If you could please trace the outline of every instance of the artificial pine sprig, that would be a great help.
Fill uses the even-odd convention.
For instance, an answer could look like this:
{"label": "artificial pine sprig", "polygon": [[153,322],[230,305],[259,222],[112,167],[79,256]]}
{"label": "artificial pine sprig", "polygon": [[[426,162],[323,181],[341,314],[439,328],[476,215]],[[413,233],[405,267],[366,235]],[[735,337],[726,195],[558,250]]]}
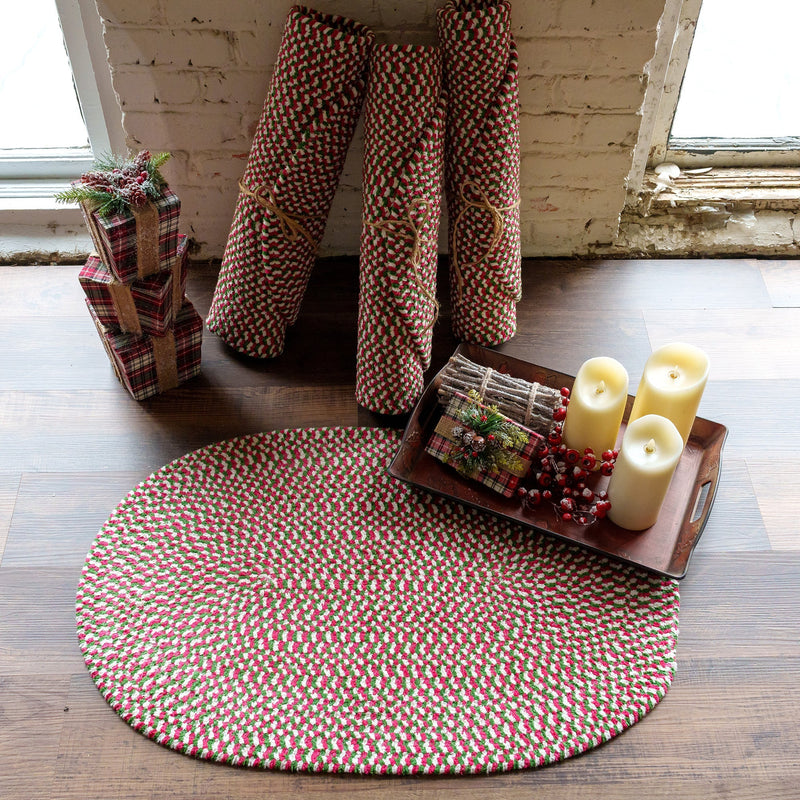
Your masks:
{"label": "artificial pine sprig", "polygon": [[81,176],[80,182],[55,195],[56,201],[68,203],[88,203],[102,218],[128,212],[130,208],[139,208],[161,197],[166,182],[159,169],[170,157],[169,153],[150,154],[146,149],[133,158],[124,158],[111,154],[105,154],[97,158],[92,169]]}
{"label": "artificial pine sprig", "polygon": [[446,460],[460,472],[470,476],[479,471],[505,470],[519,470],[524,464],[514,449],[523,447],[529,441],[529,436],[517,425],[500,413],[496,405],[481,408],[479,395],[474,389],[468,393],[470,404],[458,414],[458,418],[462,425],[454,427],[452,431],[458,446],[451,451]]}

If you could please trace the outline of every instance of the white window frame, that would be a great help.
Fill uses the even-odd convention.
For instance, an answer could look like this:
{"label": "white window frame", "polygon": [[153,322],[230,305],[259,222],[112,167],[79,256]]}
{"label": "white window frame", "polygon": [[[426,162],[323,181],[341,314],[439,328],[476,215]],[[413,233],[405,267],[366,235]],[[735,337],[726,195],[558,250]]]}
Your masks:
{"label": "white window frame", "polygon": [[96,154],[124,151],[125,136],[122,129],[121,114],[113,88],[103,40],[101,20],[95,4],[90,0],[55,0],[82,112],[89,136],[90,147],[56,150],[27,150],[7,151],[0,158],[0,198],[25,198],[48,197],[90,167]]}
{"label": "white window frame", "polygon": [[[677,15],[672,8],[673,23],[662,33],[668,36],[670,29],[674,31],[663,86],[655,115],[647,162],[649,169],[663,162],[672,162],[683,168],[718,167],[787,167],[800,164],[800,137],[787,137],[739,142],[735,140],[716,138],[669,141],[669,136],[689,58],[702,0],[676,0],[680,6]],[[669,18],[669,4],[662,22]]]}

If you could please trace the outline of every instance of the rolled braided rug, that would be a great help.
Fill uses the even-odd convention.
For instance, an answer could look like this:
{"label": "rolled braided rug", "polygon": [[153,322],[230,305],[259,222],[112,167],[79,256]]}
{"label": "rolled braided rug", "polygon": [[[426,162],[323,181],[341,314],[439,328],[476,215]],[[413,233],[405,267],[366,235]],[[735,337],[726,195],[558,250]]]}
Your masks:
{"label": "rolled braided rug", "polygon": [[390,477],[386,469],[400,442],[397,432],[367,428],[329,428],[262,433],[218,443],[187,455],[152,474],[122,501],[100,531],[88,555],[77,593],[77,635],[90,674],[112,709],[141,734],[185,754],[231,764],[290,770],[392,773],[451,773],[488,772],[536,766],[573,756],[614,737],[648,713],[666,693],[674,673],[679,601],[678,585],[410,487]]}
{"label": "rolled braided rug", "polygon": [[449,97],[445,166],[445,182],[449,231],[450,283],[453,331],[458,338],[490,347],[510,339],[516,333],[516,304],[521,295],[519,94],[517,49],[511,33],[511,3],[507,0],[450,0],[437,12],[437,27],[443,55],[444,84]]}
{"label": "rolled braided rug", "polygon": [[360,273],[356,397],[360,404],[373,411],[389,414],[407,412],[418,399],[424,386],[424,373],[430,363],[433,326],[437,317],[436,282],[445,114],[445,99],[441,92],[441,61],[437,47],[377,44],[373,50],[365,107],[365,137],[363,175],[363,222],[360,246]]}
{"label": "rolled braided rug", "polygon": [[252,357],[276,357],[284,350],[286,328],[296,320],[363,101],[366,82],[366,67],[373,40],[371,32],[361,24],[342,17],[318,13],[297,5],[288,14],[268,93],[252,145],[207,322],[208,328],[237,350]]}

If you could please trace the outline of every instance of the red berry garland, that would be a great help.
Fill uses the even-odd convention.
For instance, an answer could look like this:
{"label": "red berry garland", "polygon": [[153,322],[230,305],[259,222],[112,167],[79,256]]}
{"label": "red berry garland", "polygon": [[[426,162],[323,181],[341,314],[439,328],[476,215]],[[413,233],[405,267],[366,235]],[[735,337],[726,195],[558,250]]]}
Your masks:
{"label": "red berry garland", "polygon": [[[539,469],[533,474],[536,484],[533,488],[519,487],[518,494],[525,508],[533,508],[540,505],[543,501],[552,503],[562,520],[587,525],[606,516],[611,507],[606,491],[596,492],[587,484],[591,474],[598,466],[598,459],[591,448],[586,448],[582,453],[563,444],[563,422],[566,418],[570,392],[565,386],[561,391],[561,405],[553,411],[554,425],[544,442],[540,443],[534,454],[539,460]],[[614,450],[605,450],[600,457],[599,470],[602,476],[611,475],[618,452]]]}

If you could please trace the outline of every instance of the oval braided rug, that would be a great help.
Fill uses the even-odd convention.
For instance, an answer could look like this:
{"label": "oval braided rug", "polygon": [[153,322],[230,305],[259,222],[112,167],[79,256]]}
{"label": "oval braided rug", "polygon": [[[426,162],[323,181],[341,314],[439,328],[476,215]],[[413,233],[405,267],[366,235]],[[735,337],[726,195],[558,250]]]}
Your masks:
{"label": "oval braided rug", "polygon": [[679,599],[677,583],[622,566],[553,539],[416,490],[388,476],[386,469],[400,442],[397,432],[368,428],[322,428],[258,434],[219,443],[187,455],[154,473],[123,500],[99,533],[85,564],[77,596],[78,634],[85,661],[98,688],[115,711],[136,730],[166,746],[197,757],[241,765],[300,770],[391,773],[453,773],[494,771],[542,765],[580,753],[613,737],[645,715],[666,693],[674,671]]}

